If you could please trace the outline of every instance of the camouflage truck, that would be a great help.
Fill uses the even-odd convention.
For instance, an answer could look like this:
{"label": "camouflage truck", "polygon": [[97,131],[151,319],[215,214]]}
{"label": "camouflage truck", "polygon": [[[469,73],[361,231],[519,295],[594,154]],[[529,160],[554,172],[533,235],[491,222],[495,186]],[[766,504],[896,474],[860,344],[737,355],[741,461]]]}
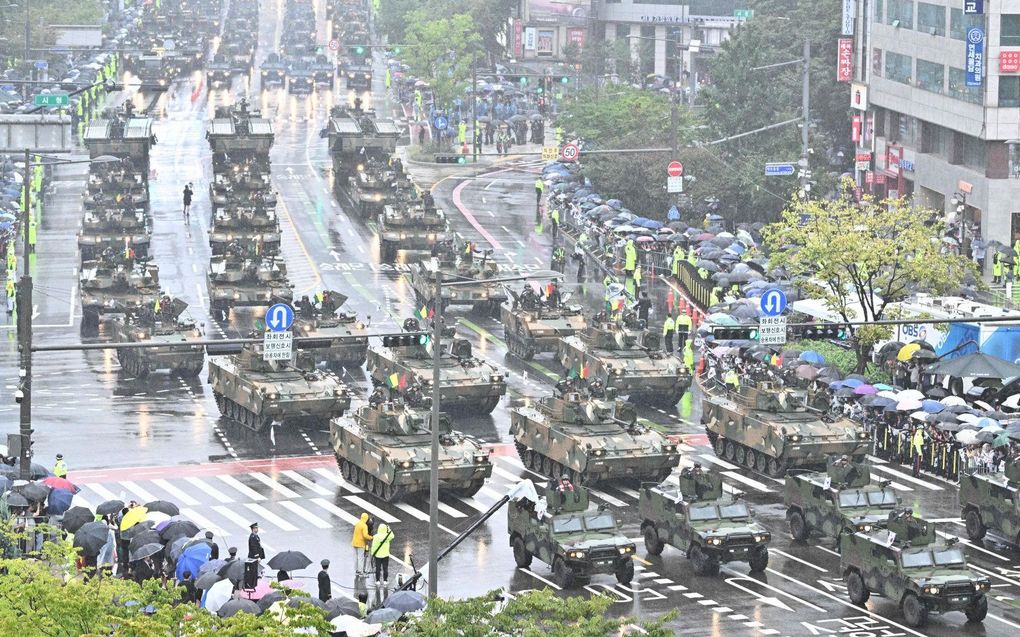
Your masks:
{"label": "camouflage truck", "polygon": [[478,313],[495,316],[500,305],[508,298],[501,284],[488,281],[499,277],[499,265],[490,258],[493,250],[484,250],[479,257],[468,243],[463,249],[456,250],[448,244],[441,249],[437,261],[429,264],[417,263],[412,265],[409,280],[415,296],[417,306],[434,308],[436,304],[435,291],[435,270],[437,266],[445,281],[458,282],[457,286],[445,286],[442,290],[442,308],[470,305]]}
{"label": "camouflage truck", "polygon": [[103,209],[87,210],[83,213],[82,228],[78,235],[78,242],[80,257],[83,262],[99,258],[107,249],[121,253],[129,249],[133,252],[136,258],[147,258],[149,251],[151,230],[144,208],[128,207],[112,207]]}
{"label": "camouflage truck", "polygon": [[559,339],[557,357],[564,368],[590,380],[599,380],[607,387],[613,387],[631,400],[664,408],[673,408],[691,385],[691,375],[679,359],[659,350],[656,335],[643,329],[643,324],[630,312],[624,319],[612,320],[599,312],[581,332]]}
{"label": "camouflage truck", "polygon": [[[390,402],[376,399],[377,393],[368,405],[361,407],[349,418],[331,420],[330,426],[331,441],[341,474],[346,480],[387,501],[428,494],[431,465],[431,439],[430,414],[427,408],[416,408],[402,401]],[[441,491],[465,497],[474,496],[493,472],[489,454],[475,441],[452,429],[450,419],[443,413],[440,418],[439,486]]]}
{"label": "camouflage truck", "polygon": [[754,521],[746,504],[738,499],[723,494],[721,478],[716,474],[702,472],[700,465],[683,469],[680,475],[679,487],[646,485],[641,488],[639,502],[641,525],[646,551],[651,555],[660,556],[666,544],[676,547],[690,559],[697,575],[717,575],[721,564],[736,561],[748,562],[751,572],[763,572],[768,565],[769,559],[768,545],[772,536],[766,528]]}
{"label": "camouflage truck", "polygon": [[282,85],[286,80],[286,76],[287,66],[278,53],[272,52],[267,55],[260,68],[260,74],[262,87],[265,88],[270,84]]}
{"label": "camouflage truck", "polygon": [[852,463],[842,458],[831,457],[826,472],[811,472],[788,475],[784,485],[784,500],[787,507],[787,518],[793,540],[806,541],[814,531],[835,538],[837,551],[840,545],[840,537],[847,532],[868,532],[884,528],[889,512],[897,507],[899,500],[887,481],[875,484],[871,483],[869,466],[862,463]]}
{"label": "camouflage truck", "polygon": [[137,260],[112,256],[109,250],[99,260],[84,262],[79,279],[82,310],[82,330],[98,328],[99,316],[103,314],[122,314],[134,309],[153,304],[159,297],[160,290],[159,285],[158,267],[147,260]]}
{"label": "camouflage truck", "polygon": [[210,253],[215,256],[225,255],[232,244],[257,246],[259,255],[272,256],[280,254],[281,236],[280,227],[275,210],[261,205],[253,207],[237,206],[227,206],[214,211],[209,232]]}
{"label": "camouflage truck", "polygon": [[845,418],[832,420],[804,406],[802,396],[783,386],[768,382],[753,383],[745,379],[737,391],[729,390],[716,380],[702,376],[698,379],[702,397],[702,422],[717,456],[759,473],[777,478],[786,474],[789,469],[824,467],[829,455],[849,455],[856,464],[862,461],[870,446],[871,436],[854,422]]}
{"label": "camouflage truck", "polygon": [[181,315],[188,306],[184,301],[164,296],[152,305],[135,309],[116,323],[115,340],[120,343],[143,343],[166,346],[139,348],[120,348],[116,350],[118,361],[125,372],[142,379],[155,371],[166,370],[172,375],[188,378],[197,376],[204,366],[204,346],[189,343],[202,337],[202,333],[194,322],[181,319]]}
{"label": "camouflage truck", "polygon": [[596,382],[583,389],[568,380],[557,383],[557,395],[545,397],[533,404],[512,409],[510,431],[523,464],[537,473],[554,478],[567,474],[574,484],[591,484],[611,480],[654,481],[658,483],[667,478],[681,461],[677,446],[659,433],[638,424],[635,406],[617,398],[613,388],[604,389]]}
{"label": "camouflage truck", "polygon": [[592,508],[589,504],[588,490],[584,486],[572,485],[567,491],[560,491],[554,486],[543,489],[543,497],[533,500],[524,498],[509,503],[507,517],[509,539],[516,565],[521,568],[529,568],[534,558],[551,566],[556,584],[565,590],[588,581],[593,575],[613,574],[622,585],[630,584],[634,575],[633,557],[637,548],[620,530],[612,513],[602,507]]}
{"label": "camouflage truck", "polygon": [[208,295],[211,314],[219,320],[226,320],[230,310],[235,307],[258,307],[267,306],[277,302],[291,302],[293,297],[292,287],[288,280],[285,262],[273,256],[241,255],[239,246],[232,244],[223,255],[210,258],[210,269],[208,275]]}
{"label": "camouflage truck", "polygon": [[387,262],[394,261],[399,251],[430,251],[435,245],[451,240],[448,223],[444,212],[433,207],[419,204],[384,205],[377,232],[380,241],[381,259]]}
{"label": "camouflage truck", "polygon": [[982,622],[987,614],[990,583],[988,579],[969,571],[962,549],[952,540],[944,542],[937,539],[934,523],[915,518],[908,511],[891,511],[885,530],[871,533],[845,533],[841,540],[840,565],[851,603],[863,606],[873,594],[885,597],[898,605],[907,624],[912,627],[923,627],[930,615],[954,611],[964,611],[969,622]]}
{"label": "camouflage truck", "polygon": [[[483,413],[491,413],[507,390],[505,375],[494,366],[473,356],[470,342],[465,339],[455,337],[453,327],[444,329],[444,344],[440,357],[440,391],[441,403],[444,409],[462,409]],[[413,386],[431,387],[433,375],[432,341],[396,347],[369,347],[366,365],[374,385],[401,388]],[[404,324],[405,331],[419,331],[416,319],[408,319]]]}
{"label": "camouflage truck", "polygon": [[350,395],[346,386],[334,375],[317,369],[311,352],[297,352],[296,362],[263,360],[261,344],[245,344],[239,354],[209,357],[208,380],[221,414],[255,431],[260,431],[273,422],[290,422],[306,418],[323,425],[332,418],[341,416],[350,406]]}
{"label": "camouflage truck", "polygon": [[558,300],[537,296],[530,285],[525,285],[520,292],[504,287],[511,300],[503,302],[500,307],[500,316],[504,329],[504,338],[510,354],[526,361],[531,360],[538,352],[557,352],[560,339],[573,336],[586,330],[587,322],[580,305],[568,305],[569,293],[565,294]]}
{"label": "camouflage truck", "polygon": [[321,293],[321,299],[317,294],[318,308],[305,296],[296,303],[295,320],[292,328],[296,336],[315,339],[298,342],[298,347],[304,349],[315,349],[318,358],[325,361],[331,367],[359,368],[366,363],[368,347],[368,331],[366,323],[359,320],[356,315],[343,312],[339,310],[348,297],[336,291],[326,290]]}
{"label": "camouflage truck", "polygon": [[1020,545],[1020,461],[1015,459],[1006,465],[1004,475],[993,473],[977,473],[963,474],[960,479],[959,490],[959,501],[968,536],[971,541],[978,542],[991,530],[1003,536],[1013,545]]}
{"label": "camouflage truck", "polygon": [[231,61],[225,53],[216,52],[205,66],[206,74],[206,82],[210,88],[225,84],[229,84],[231,77]]}

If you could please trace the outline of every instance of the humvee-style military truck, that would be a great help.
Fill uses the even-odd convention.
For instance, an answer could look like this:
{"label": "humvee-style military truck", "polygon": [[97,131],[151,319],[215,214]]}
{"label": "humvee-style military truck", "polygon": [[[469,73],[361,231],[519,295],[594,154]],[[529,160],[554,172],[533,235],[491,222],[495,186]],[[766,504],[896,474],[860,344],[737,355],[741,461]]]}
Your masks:
{"label": "humvee-style military truck", "polygon": [[1012,543],[1020,546],[1020,461],[1015,460],[1006,466],[1004,476],[992,473],[986,474],[975,473],[961,476],[959,488],[959,500],[962,511],[961,516],[964,521],[969,539],[973,541],[980,541],[989,529],[1003,536]]}
{"label": "humvee-style military truck", "polygon": [[772,534],[752,519],[747,504],[732,497],[723,495],[722,483],[719,475],[702,472],[700,465],[682,470],[678,489],[649,485],[640,489],[639,510],[642,520],[641,527],[647,552],[651,555],[660,555],[667,543],[681,550],[693,563],[695,572],[700,575],[718,575],[720,564],[734,561],[747,561],[752,572],[764,572],[769,560],[768,545]]}
{"label": "humvee-style military truck", "polygon": [[987,593],[990,589],[990,582],[986,577],[977,576],[968,569],[963,552],[953,541],[945,542],[937,540],[934,524],[912,516],[909,510],[890,512],[885,530],[871,533],[844,533],[841,539],[841,568],[850,600],[855,604],[864,605],[872,594],[880,595],[898,603],[907,624],[912,627],[923,626],[931,613],[963,611],[971,622],[982,622],[988,611]]}
{"label": "humvee-style military truck", "polygon": [[535,557],[551,566],[556,584],[565,589],[586,581],[595,574],[615,574],[620,584],[627,584],[633,580],[635,545],[618,530],[613,513],[601,508],[589,508],[588,490],[579,485],[572,485],[569,491],[557,491],[556,487],[549,487],[544,493],[547,510],[526,500],[510,503],[507,513],[509,540],[517,567],[528,568]]}
{"label": "humvee-style military truck", "polygon": [[885,482],[874,484],[870,483],[870,471],[868,466],[862,463],[852,463],[843,458],[831,457],[826,472],[813,472],[787,476],[784,488],[784,500],[788,508],[787,517],[793,539],[805,542],[814,531],[835,538],[837,550],[840,545],[839,537],[845,532],[868,532],[883,528],[888,517],[888,512],[896,507],[898,502],[895,492]]}

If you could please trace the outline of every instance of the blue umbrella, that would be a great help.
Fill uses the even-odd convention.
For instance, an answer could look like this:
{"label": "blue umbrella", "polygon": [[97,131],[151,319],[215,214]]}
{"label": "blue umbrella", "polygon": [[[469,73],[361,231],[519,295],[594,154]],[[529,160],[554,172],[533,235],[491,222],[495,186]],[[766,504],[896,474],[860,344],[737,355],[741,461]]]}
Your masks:
{"label": "blue umbrella", "polygon": [[831,389],[840,389],[840,388],[844,387],[844,382],[840,380],[838,380],[830,383],[829,383],[828,387]]}
{"label": "blue umbrella", "polygon": [[848,378],[843,381],[844,386],[850,387],[852,388],[856,388],[866,383],[858,379],[852,378]]}
{"label": "blue umbrella", "polygon": [[922,401],[922,410],[928,413],[933,413],[931,414],[939,413],[946,409],[944,404],[934,400],[926,399]]}
{"label": "blue umbrella", "polygon": [[46,511],[50,515],[60,515],[67,511],[70,507],[73,496],[72,492],[61,489],[54,489],[49,492]]}
{"label": "blue umbrella", "polygon": [[209,562],[211,548],[207,544],[201,543],[189,547],[183,551],[177,562],[176,576],[179,581],[183,579],[183,573],[189,570],[196,579],[202,567]]}
{"label": "blue umbrella", "polygon": [[805,351],[799,355],[798,359],[804,362],[811,364],[820,364],[824,363],[824,357],[818,353],[814,351]]}

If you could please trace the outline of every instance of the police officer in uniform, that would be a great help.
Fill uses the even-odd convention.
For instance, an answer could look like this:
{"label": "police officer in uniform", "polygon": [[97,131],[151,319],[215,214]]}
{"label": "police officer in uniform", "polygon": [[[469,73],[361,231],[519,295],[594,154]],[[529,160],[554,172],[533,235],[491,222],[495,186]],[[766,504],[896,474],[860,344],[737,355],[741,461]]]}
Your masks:
{"label": "police officer in uniform", "polygon": [[62,478],[66,478],[68,470],[67,465],[63,458],[63,455],[58,453],[56,456],[56,461],[53,468],[53,472],[55,477]]}
{"label": "police officer in uniform", "polygon": [[244,588],[249,589],[255,589],[258,579],[259,561],[265,558],[265,552],[260,541],[258,522],[250,524],[251,533],[248,539],[248,558],[245,565],[244,580]]}

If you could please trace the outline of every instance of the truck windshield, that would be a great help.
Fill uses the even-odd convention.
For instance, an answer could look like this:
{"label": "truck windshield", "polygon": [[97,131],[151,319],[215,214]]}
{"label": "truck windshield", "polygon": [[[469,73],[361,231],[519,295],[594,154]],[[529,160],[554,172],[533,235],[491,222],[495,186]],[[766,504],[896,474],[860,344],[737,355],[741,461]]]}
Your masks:
{"label": "truck windshield", "polygon": [[903,568],[927,567],[932,566],[932,557],[930,551],[925,550],[921,550],[916,552],[905,552],[901,554],[901,560]]}
{"label": "truck windshield", "polygon": [[869,492],[868,495],[868,501],[873,506],[895,506],[897,503],[897,499],[893,490],[889,489],[886,489],[881,491]]}
{"label": "truck windshield", "polygon": [[965,565],[964,557],[961,550],[953,548],[942,550],[937,550],[933,551],[935,564],[941,566],[961,566]]}
{"label": "truck windshield", "polygon": [[587,530],[591,531],[606,530],[612,530],[615,526],[614,520],[611,514],[601,514],[594,516],[589,516],[584,519],[584,523]]}
{"label": "truck windshield", "polygon": [[689,508],[689,516],[691,520],[709,520],[718,518],[718,512],[715,505],[705,505],[703,506],[693,506]]}
{"label": "truck windshield", "polygon": [[749,513],[745,504],[741,502],[737,502],[727,505],[720,505],[719,508],[720,518],[737,519],[748,517]]}
{"label": "truck windshield", "polygon": [[583,530],[581,517],[571,516],[567,518],[558,518],[554,519],[553,528],[554,532],[559,533],[579,532]]}
{"label": "truck windshield", "polygon": [[839,495],[839,504],[841,508],[846,508],[863,507],[868,505],[868,498],[865,494],[858,490],[853,490],[851,491],[841,491]]}

